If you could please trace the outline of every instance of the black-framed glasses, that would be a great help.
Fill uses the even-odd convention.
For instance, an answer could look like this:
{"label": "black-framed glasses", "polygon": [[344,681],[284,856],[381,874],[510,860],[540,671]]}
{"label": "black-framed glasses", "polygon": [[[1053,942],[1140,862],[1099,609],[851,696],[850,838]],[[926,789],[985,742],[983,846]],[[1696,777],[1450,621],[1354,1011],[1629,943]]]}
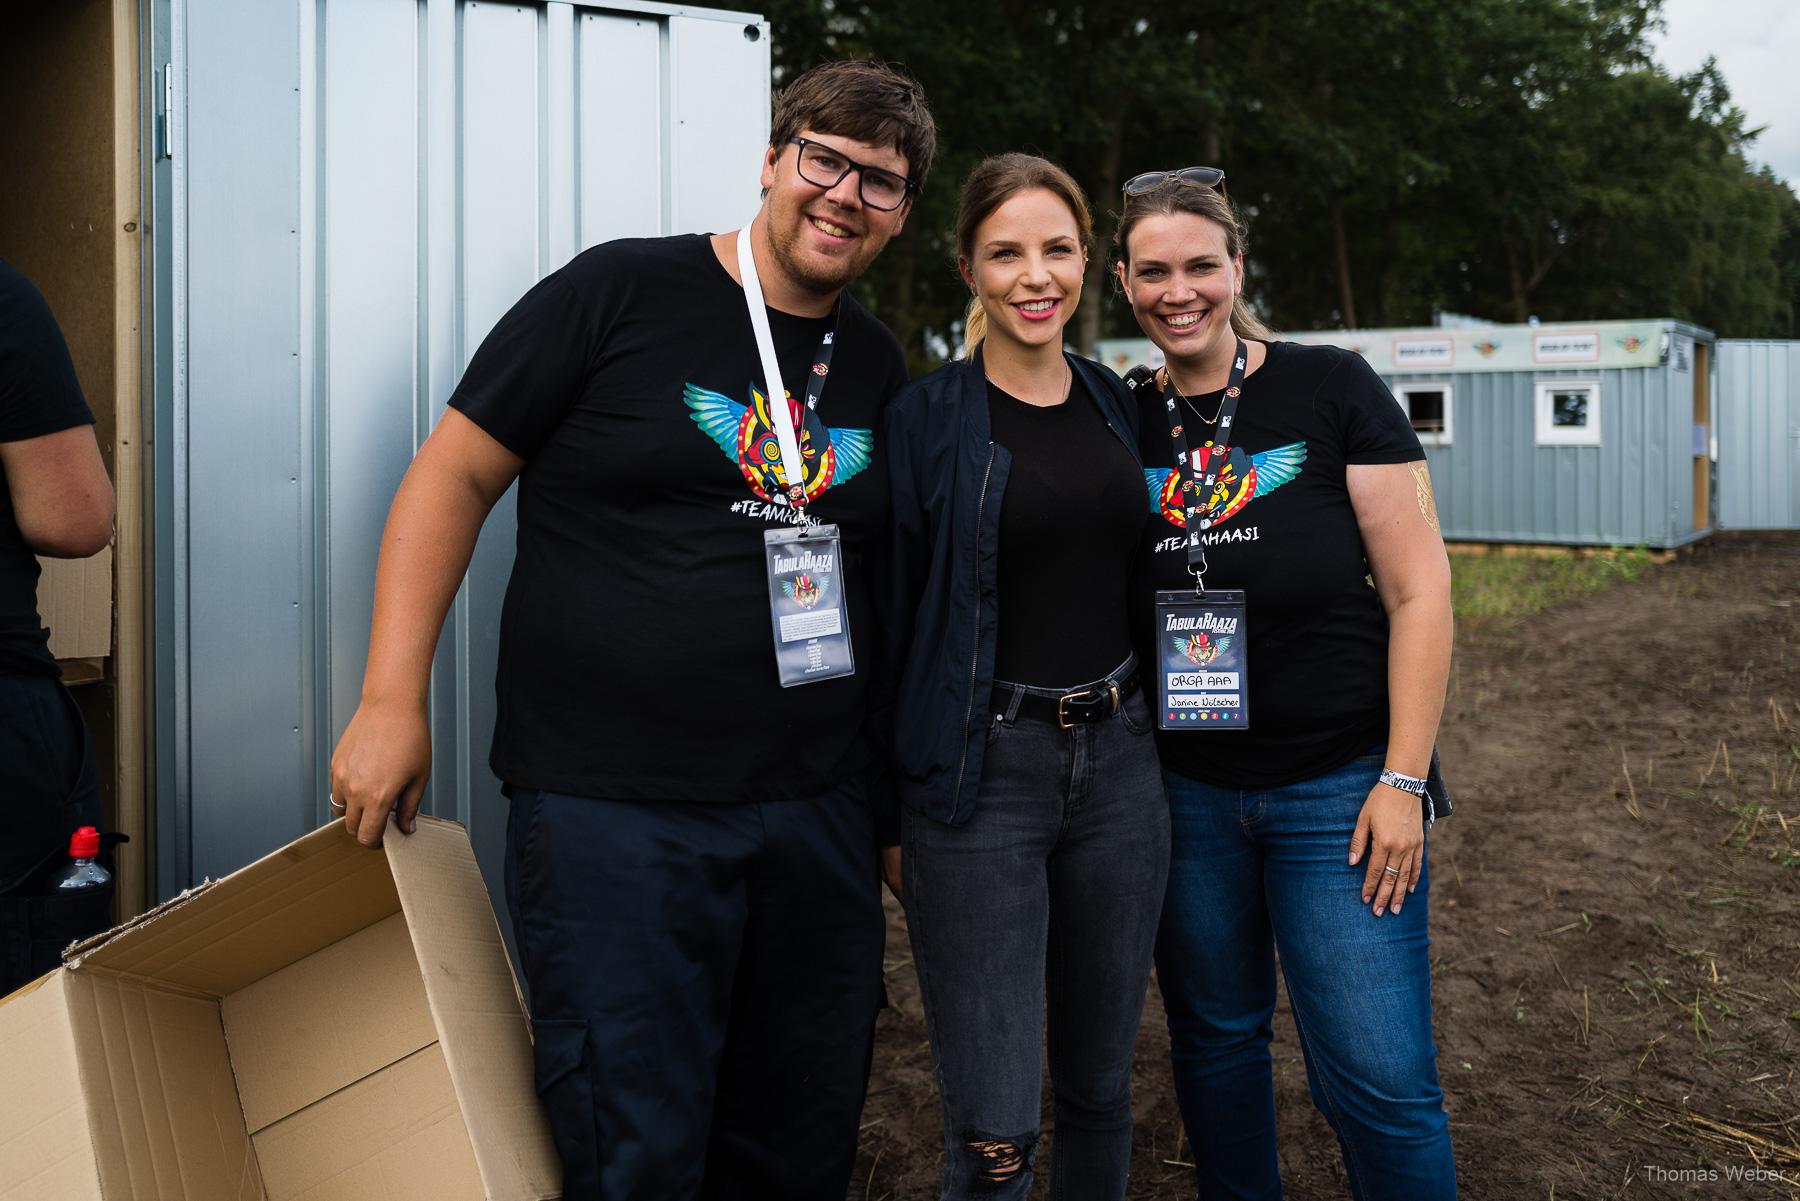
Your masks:
{"label": "black-framed glasses", "polygon": [[915,189],[914,181],[884,169],[856,162],[833,148],[795,135],[787,140],[800,148],[796,158],[796,169],[801,179],[813,186],[828,189],[836,187],[854,170],[859,176],[859,195],[865,205],[881,211],[891,211],[898,208]]}
{"label": "black-framed glasses", "polygon": [[1208,188],[1217,188],[1223,193],[1225,174],[1222,169],[1205,166],[1193,166],[1171,171],[1152,171],[1139,174],[1126,181],[1122,189],[1126,197],[1142,196],[1173,182]]}

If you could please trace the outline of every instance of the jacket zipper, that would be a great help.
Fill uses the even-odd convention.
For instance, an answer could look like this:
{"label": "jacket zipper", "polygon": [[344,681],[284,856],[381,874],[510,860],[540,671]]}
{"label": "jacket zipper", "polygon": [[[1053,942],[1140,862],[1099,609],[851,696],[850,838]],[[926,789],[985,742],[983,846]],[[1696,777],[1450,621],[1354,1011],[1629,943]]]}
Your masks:
{"label": "jacket zipper", "polygon": [[975,619],[970,678],[970,695],[965,720],[964,746],[953,804],[959,801],[966,772],[968,753],[972,732],[974,693],[978,673],[979,651],[979,629],[981,617],[980,570],[981,540],[983,535],[985,507],[996,451],[994,443],[990,441],[988,458],[978,503],[976,553],[975,565],[976,589]]}

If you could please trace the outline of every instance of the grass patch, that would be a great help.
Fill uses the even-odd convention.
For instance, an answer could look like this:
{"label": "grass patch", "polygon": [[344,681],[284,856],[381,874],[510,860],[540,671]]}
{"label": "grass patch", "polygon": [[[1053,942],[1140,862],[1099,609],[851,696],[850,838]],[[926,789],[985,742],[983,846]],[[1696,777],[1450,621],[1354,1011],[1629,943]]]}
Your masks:
{"label": "grass patch", "polygon": [[1655,563],[1648,551],[1640,547],[1595,553],[1572,551],[1541,556],[1509,555],[1483,551],[1451,553],[1453,610],[1458,620],[1479,623],[1511,623],[1530,616],[1561,602],[1635,580]]}

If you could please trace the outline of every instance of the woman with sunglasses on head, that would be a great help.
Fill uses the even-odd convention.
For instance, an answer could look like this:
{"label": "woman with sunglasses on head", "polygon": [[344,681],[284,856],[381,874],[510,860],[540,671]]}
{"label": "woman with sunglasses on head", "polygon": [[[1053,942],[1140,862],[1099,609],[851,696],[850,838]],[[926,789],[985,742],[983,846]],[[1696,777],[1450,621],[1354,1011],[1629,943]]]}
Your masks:
{"label": "woman with sunglasses on head", "polygon": [[904,388],[890,407],[885,438],[893,490],[891,560],[875,595],[885,598],[886,676],[895,681],[893,752],[902,807],[903,864],[886,861],[889,884],[903,897],[944,1114],[944,1198],[1023,1198],[1031,1193],[1038,1136],[1045,1009],[1056,1124],[1051,1196],[1094,1201],[1123,1198],[1131,1147],[1130,1070],[1168,864],[1168,812],[1129,631],[1127,583],[1143,525],[1143,487],[1131,396],[1112,372],[1063,350],[1063,331],[1080,300],[1092,224],[1083,192],[1064,170],[1042,159],[1015,153],[985,160],[966,180],[956,227],[957,267],[971,291],[967,356]]}
{"label": "woman with sunglasses on head", "polygon": [[1177,1092],[1203,1198],[1279,1198],[1270,1044],[1278,951],[1316,1103],[1340,1139],[1352,1193],[1360,1201],[1434,1201],[1455,1196],[1455,1173],[1432,1042],[1425,833],[1442,793],[1425,794],[1452,649],[1449,572],[1420,445],[1404,412],[1361,356],[1341,349],[1276,341],[1243,302],[1243,229],[1215,168],[1141,175],[1128,183],[1116,243],[1118,277],[1140,326],[1166,357],[1161,372],[1133,371],[1150,516],[1133,596],[1147,675],[1166,689],[1152,696],[1172,815],[1172,863],[1155,962],[1169,1021]]}

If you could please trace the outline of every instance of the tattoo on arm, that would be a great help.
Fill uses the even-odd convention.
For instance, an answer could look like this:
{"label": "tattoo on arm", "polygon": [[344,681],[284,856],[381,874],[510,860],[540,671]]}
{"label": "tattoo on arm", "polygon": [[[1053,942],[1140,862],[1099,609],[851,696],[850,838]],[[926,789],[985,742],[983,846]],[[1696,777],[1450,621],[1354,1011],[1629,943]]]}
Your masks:
{"label": "tattoo on arm", "polygon": [[1433,530],[1441,536],[1441,530],[1432,489],[1426,464],[1422,462],[1415,462],[1410,465],[1415,485],[1415,495],[1421,514]]}

